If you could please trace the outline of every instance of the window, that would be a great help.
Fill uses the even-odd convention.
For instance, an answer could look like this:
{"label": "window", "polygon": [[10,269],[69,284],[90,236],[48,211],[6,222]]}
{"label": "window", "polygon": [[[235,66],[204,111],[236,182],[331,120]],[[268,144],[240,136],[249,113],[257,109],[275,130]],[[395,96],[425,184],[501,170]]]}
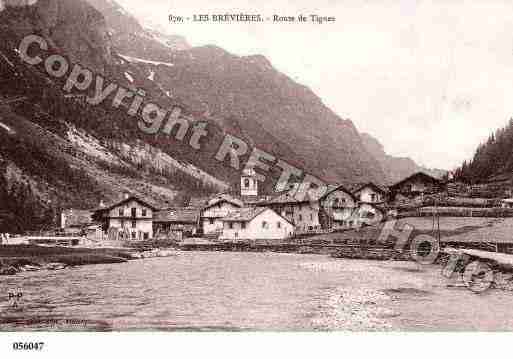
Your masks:
{"label": "window", "polygon": [[268,223],[265,221],[262,222],[262,227],[263,229],[267,229],[268,227]]}
{"label": "window", "polygon": [[131,208],[131,215],[132,217],[136,217],[136,212],[137,212],[136,208]]}
{"label": "window", "polygon": [[232,229],[233,229],[233,222],[229,222],[229,228]]}
{"label": "window", "polygon": [[137,226],[136,225],[136,221],[134,220],[132,220],[132,228],[136,228]]}
{"label": "window", "polygon": [[337,198],[335,198],[333,202],[333,207],[335,207],[335,208],[339,206],[339,199]]}
{"label": "window", "polygon": [[303,217],[302,214],[299,214],[299,221],[303,221]]}
{"label": "window", "polygon": [[142,216],[146,216],[147,214],[147,210],[146,209],[142,209]]}
{"label": "window", "polygon": [[144,240],[150,239],[149,238],[149,233],[148,232],[144,232],[143,236]]}
{"label": "window", "polygon": [[237,232],[235,232],[235,238],[238,238],[239,237],[239,233]]}
{"label": "window", "polygon": [[131,235],[132,233],[132,239],[136,239],[136,232],[132,232]]}
{"label": "window", "polygon": [[244,184],[245,188],[249,188],[250,186],[250,180],[246,178],[244,181]]}
{"label": "window", "polygon": [[124,209],[122,208],[120,208],[118,214],[119,212],[119,216],[122,217],[124,216]]}
{"label": "window", "polygon": [[313,221],[313,214],[310,214],[310,220]]}
{"label": "window", "polygon": [[374,194],[369,195],[371,196],[371,200],[373,203],[376,199],[376,195]]}
{"label": "window", "polygon": [[214,219],[212,218],[209,219],[209,224],[212,225],[214,224]]}
{"label": "window", "polygon": [[281,228],[281,222],[277,222],[277,228]]}
{"label": "window", "polygon": [[241,223],[241,228],[244,229],[246,228],[246,223],[244,222]]}

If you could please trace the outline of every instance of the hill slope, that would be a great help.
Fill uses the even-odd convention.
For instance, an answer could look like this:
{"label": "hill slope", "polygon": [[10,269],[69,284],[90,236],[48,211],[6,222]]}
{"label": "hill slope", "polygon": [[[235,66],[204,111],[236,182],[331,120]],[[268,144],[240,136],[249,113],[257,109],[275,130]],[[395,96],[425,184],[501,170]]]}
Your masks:
{"label": "hill slope", "polygon": [[478,146],[474,155],[470,161],[466,161],[454,172],[455,179],[470,183],[475,183],[499,181],[508,181],[512,184],[513,174],[513,119],[510,119],[508,125],[497,130],[489,136],[487,140]]}
{"label": "hill slope", "polygon": [[84,1],[41,0],[33,6],[7,7],[0,13],[0,147],[0,231],[18,232],[58,224],[58,212],[64,208],[95,208],[100,201],[120,198],[126,193],[140,196],[159,206],[170,205],[181,193],[207,194],[228,189],[228,184],[202,171],[189,163],[178,161],[169,155],[169,149],[131,135],[139,132],[135,123],[127,123],[125,115],[111,108],[87,106],[74,95],[62,92],[62,82],[47,75],[41,68],[28,66],[19,59],[17,47],[24,35],[35,33],[45,37],[53,50],[68,56],[70,60],[86,64],[96,71],[112,76],[126,86],[130,85],[123,75],[127,66],[122,67],[106,35],[107,29],[102,15]]}
{"label": "hill slope", "polygon": [[439,169],[431,169],[420,166],[416,163],[411,158],[390,156],[385,152],[384,147],[378,140],[369,134],[362,132],[361,137],[366,148],[380,164],[383,171],[387,173],[387,177],[390,183],[395,183],[417,172],[423,172],[438,178],[443,177],[447,171]]}
{"label": "hill slope", "polygon": [[[277,71],[267,59],[261,56],[239,57],[213,46],[190,48],[182,37],[165,35],[145,29],[131,16],[112,0],[40,0],[29,6],[5,7],[0,13],[0,103],[3,110],[0,116],[0,179],[5,186],[1,194],[11,205],[0,208],[0,225],[20,230],[41,223],[56,222],[56,211],[66,207],[90,208],[102,198],[112,199],[126,191],[162,204],[173,200],[177,194],[200,195],[224,190],[239,183],[240,172],[212,159],[227,133],[232,134],[255,146],[330,182],[352,183],[372,180],[382,184],[389,181],[382,166],[365,146],[353,123],[340,119],[310,90]],[[21,38],[34,32],[48,40],[51,51],[62,54],[131,90],[144,89],[148,99],[167,109],[179,105],[193,126],[199,122],[208,123],[210,133],[201,151],[192,151],[186,142],[165,134],[147,135],[138,129],[137,120],[127,118],[126,112],[106,106],[87,106],[76,96],[62,92],[63,79],[50,78],[41,67],[30,67],[21,62],[16,51]],[[19,214],[27,198],[32,198],[39,208],[25,224],[15,223],[15,207]],[[273,173],[262,187],[268,192],[280,173]]]}

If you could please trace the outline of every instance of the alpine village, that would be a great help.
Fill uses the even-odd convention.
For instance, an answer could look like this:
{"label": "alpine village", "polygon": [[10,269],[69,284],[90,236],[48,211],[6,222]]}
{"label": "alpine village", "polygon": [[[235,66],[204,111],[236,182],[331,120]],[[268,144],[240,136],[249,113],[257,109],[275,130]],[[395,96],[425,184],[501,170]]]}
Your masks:
{"label": "alpine village", "polygon": [[[406,158],[389,156],[375,137],[359,132],[349,119],[341,119],[328,109],[314,93],[277,71],[264,56],[235,56],[216,46],[191,47],[183,37],[166,35],[144,28],[136,19],[107,0],[40,1],[32,5],[2,6],[0,16],[0,274],[13,275],[25,270],[56,269],[85,264],[115,263],[174,254],[181,251],[215,251],[313,253],[342,258],[389,260],[412,260],[411,240],[421,234],[434,238],[439,248],[438,261],[446,260],[451,251],[465,251],[470,256],[500,266],[513,264],[513,171],[511,152],[513,122],[495,133],[477,149],[474,159],[451,171],[427,169]],[[29,66],[20,59],[19,41],[33,32],[46,38],[50,47],[135,91],[139,89],[164,107],[180,106],[191,128],[200,122],[209,124],[209,136],[200,153],[188,146],[187,127],[150,136],[141,132],[122,106],[90,106],[84,94],[63,91],[63,79],[48,76],[43,67]],[[271,180],[261,181],[261,168],[249,166],[236,170],[210,156],[229,133],[324,180],[328,188],[319,196],[297,196],[302,179],[289,180],[285,189],[275,193]],[[407,226],[412,231],[402,250],[396,248],[397,237]],[[380,237],[384,229],[392,230],[395,235]]]}

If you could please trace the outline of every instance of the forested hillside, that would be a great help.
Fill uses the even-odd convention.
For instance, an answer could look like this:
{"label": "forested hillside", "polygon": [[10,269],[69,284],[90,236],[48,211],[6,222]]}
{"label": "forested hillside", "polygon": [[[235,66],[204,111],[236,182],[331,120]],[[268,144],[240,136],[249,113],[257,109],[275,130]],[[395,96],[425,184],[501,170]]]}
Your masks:
{"label": "forested hillside", "polygon": [[466,161],[455,171],[454,175],[455,179],[469,183],[479,183],[487,181],[496,176],[508,174],[513,172],[513,119],[510,119],[508,125],[497,130],[488,137],[487,141],[479,145],[473,157],[470,161]]}

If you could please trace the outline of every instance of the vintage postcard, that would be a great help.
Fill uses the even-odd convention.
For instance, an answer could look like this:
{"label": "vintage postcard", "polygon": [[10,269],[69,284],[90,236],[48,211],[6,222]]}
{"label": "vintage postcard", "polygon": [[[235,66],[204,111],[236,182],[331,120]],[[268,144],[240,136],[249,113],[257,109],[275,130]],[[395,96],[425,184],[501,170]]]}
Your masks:
{"label": "vintage postcard", "polygon": [[118,332],[143,336],[148,332],[171,337],[180,333],[308,333],[307,339],[328,333],[451,332],[507,332],[513,330],[513,94],[513,3],[505,1],[341,0],[256,2],[218,0],[0,0],[0,334],[16,336],[6,344],[11,352],[44,352],[49,344],[35,335],[56,332],[59,339],[85,332],[91,334]]}

